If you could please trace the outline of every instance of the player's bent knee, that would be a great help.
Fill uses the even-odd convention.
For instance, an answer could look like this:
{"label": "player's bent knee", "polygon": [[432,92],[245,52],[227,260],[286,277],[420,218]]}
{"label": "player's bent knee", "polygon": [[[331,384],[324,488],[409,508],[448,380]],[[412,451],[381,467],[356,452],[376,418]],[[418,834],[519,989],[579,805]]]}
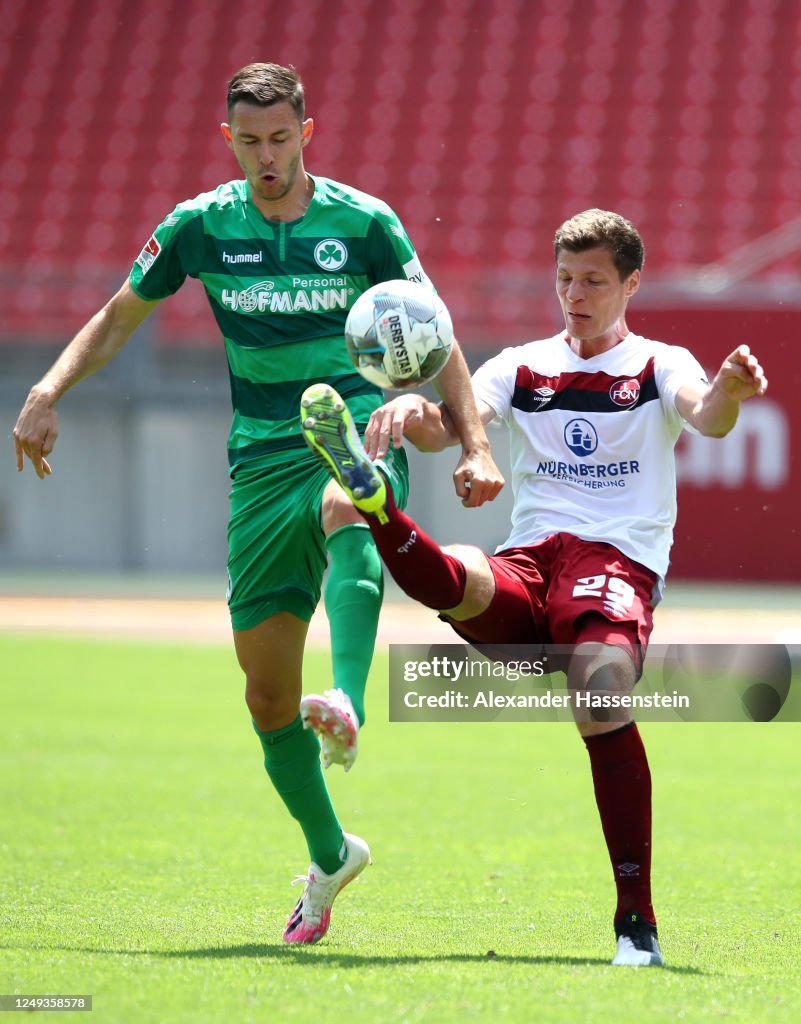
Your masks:
{"label": "player's bent knee", "polygon": [[628,651],[623,648],[596,642],[578,644],[572,656],[567,671],[568,686],[574,694],[585,693],[591,698],[592,703],[582,704],[574,697],[572,703],[573,716],[580,734],[586,737],[616,730],[631,721],[631,714],[627,708],[616,703],[617,697],[630,694],[639,676]]}
{"label": "player's bent knee", "polygon": [[327,536],[344,526],[356,523],[364,523],[365,521],[346,494],[335,480],[331,480],[327,485],[323,493],[321,504],[321,521],[323,532]]}
{"label": "player's bent knee", "polygon": [[573,689],[584,689],[617,694],[629,694],[637,681],[637,672],[628,651],[621,647],[595,642],[579,643],[571,657],[568,669],[568,686]]}
{"label": "player's bent knee", "polygon": [[454,608],[440,610],[456,621],[461,621],[473,618],[483,613],[489,606],[495,593],[495,580],[486,555],[477,547],[457,544],[444,547],[443,551],[462,563],[466,571],[465,591],[462,602]]}

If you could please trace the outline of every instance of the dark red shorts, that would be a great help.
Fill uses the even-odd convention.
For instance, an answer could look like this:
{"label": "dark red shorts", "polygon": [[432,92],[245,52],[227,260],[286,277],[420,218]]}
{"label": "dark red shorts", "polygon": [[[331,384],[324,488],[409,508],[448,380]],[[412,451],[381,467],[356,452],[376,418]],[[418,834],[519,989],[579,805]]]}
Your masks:
{"label": "dark red shorts", "polygon": [[507,549],[488,558],[495,580],[496,591],[490,606],[480,615],[468,620],[446,620],[465,639],[491,644],[520,644],[543,643],[566,645],[595,641],[626,647],[638,651],[638,662],[644,654],[653,626],[653,609],[658,600],[658,578],[655,573],[624,555],[612,545],[582,540],[570,534],[557,533],[534,545]]}

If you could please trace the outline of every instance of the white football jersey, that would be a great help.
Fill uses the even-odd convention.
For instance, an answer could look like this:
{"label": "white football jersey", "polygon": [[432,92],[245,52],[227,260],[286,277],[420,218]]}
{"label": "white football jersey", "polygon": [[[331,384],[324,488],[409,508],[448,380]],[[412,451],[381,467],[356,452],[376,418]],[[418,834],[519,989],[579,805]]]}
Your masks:
{"label": "white football jersey", "polygon": [[476,397],[486,402],[509,427],[514,501],[511,534],[498,549],[535,543],[559,531],[588,540],[608,543],[665,578],[676,516],[675,444],[685,424],[675,406],[676,393],[687,383],[706,384],[705,371],[687,349],[646,339],[630,333],[616,347],[589,359],[580,358],[571,349],[564,332],[554,337],[506,349],[479,368],[472,378]]}

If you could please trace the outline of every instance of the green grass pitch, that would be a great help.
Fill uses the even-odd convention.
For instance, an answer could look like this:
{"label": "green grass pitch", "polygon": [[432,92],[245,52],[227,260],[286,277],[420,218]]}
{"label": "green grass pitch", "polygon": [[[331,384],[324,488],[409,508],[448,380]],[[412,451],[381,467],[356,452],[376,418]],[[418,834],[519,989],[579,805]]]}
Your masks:
{"label": "green grass pitch", "polygon": [[[0,635],[0,993],[93,994],[92,1020],[115,1022],[407,1022],[604,1021],[608,1020],[785,1022],[801,1015],[801,849],[798,830],[800,724],[643,725],[655,786],[654,892],[667,970],[611,968],[613,885],[593,798],[587,756],[573,726],[561,723],[449,725],[387,723],[385,657],[376,658],[358,764],[348,776],[332,768],[328,780],[343,824],[371,842],[374,864],[335,904],[331,932],[316,948],[284,947],[281,929],[298,893],[288,882],[308,866],[301,837],[269,786],[242,699],[243,688],[232,650]],[[309,655],[306,688],[327,686],[328,658]]]}

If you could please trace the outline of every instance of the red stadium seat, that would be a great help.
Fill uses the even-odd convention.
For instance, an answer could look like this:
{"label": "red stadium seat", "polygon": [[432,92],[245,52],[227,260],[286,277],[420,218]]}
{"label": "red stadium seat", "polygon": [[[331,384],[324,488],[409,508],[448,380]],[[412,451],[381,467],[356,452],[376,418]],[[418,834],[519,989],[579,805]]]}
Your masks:
{"label": "red stadium seat", "polygon": [[[0,78],[8,101],[0,112],[0,180],[4,215],[0,229],[0,269],[4,281],[18,281],[5,338],[23,330],[45,336],[47,305],[70,307],[95,299],[99,285],[81,286],[87,268],[102,268],[107,281],[119,282],[155,226],[179,201],[238,175],[216,127],[225,117],[224,88],[231,71],[252,60],[294,62],[304,76],[316,133],[306,158],[309,169],[378,193],[399,211],[431,277],[450,282],[461,323],[487,324],[487,303],[505,325],[524,315],[517,296],[521,281],[550,278],[550,244],[557,222],[583,206],[608,205],[630,216],[646,235],[650,274],[715,260],[801,213],[801,6],[791,0],[565,0],[556,10],[541,0],[345,0],[339,5],[316,0],[280,7],[243,6],[233,17],[225,0],[204,0],[188,18],[180,5],[144,0],[133,7],[122,0],[6,0],[0,32]],[[192,339],[217,344],[204,302],[183,297],[165,305],[165,342]],[[26,268],[48,267],[47,303]],[[797,255],[782,264],[799,269]]]}

